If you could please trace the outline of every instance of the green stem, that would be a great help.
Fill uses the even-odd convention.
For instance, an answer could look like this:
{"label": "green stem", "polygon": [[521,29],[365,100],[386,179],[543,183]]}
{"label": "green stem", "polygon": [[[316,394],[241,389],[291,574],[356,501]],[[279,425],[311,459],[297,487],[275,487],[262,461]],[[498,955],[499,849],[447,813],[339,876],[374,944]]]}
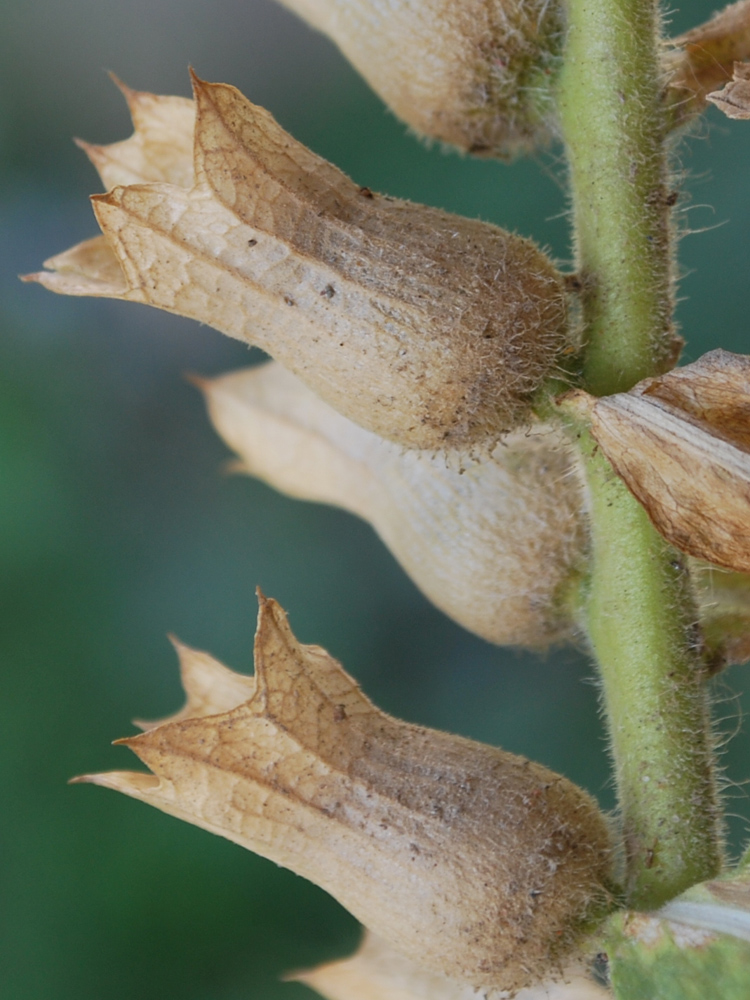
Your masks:
{"label": "green stem", "polygon": [[[653,529],[647,516],[585,433],[582,442],[589,483],[593,562],[583,619],[600,670],[624,831],[629,903],[644,909],[656,907],[695,882],[715,875],[721,865],[721,836],[710,729],[689,584],[682,560]],[[666,128],[658,77],[658,10],[653,0],[568,0],[569,33],[560,81],[559,107],[569,159],[579,274],[583,283],[582,308],[585,327],[584,387],[595,396],[625,391],[643,378],[661,372],[675,360],[671,328],[672,296]]]}
{"label": "green stem", "polygon": [[593,563],[586,616],[589,638],[598,661],[615,768],[623,827],[629,902],[637,908],[653,909],[692,885],[716,875],[721,865],[721,833],[713,766],[709,716],[702,665],[697,652],[689,577],[683,559],[655,532],[643,510],[589,439],[585,448],[591,508]]}
{"label": "green stem", "polygon": [[666,125],[658,81],[657,10],[652,0],[568,0],[569,31],[560,88],[560,107],[569,159],[580,278],[582,282],[587,341],[584,371],[588,390],[599,396],[627,390],[636,382],[663,369],[674,356],[674,342],[670,332],[672,304],[668,174],[664,144]]}

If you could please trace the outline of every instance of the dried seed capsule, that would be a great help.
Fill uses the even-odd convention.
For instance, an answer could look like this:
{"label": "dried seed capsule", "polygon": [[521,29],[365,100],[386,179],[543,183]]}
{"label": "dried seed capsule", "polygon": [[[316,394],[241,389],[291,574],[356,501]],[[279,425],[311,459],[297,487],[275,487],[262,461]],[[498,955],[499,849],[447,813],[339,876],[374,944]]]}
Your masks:
{"label": "dried seed capsule", "polygon": [[[115,772],[78,778],[114,788],[232,840],[299,873],[327,889],[363,923],[420,965],[477,987],[517,989],[558,969],[574,946],[581,923],[602,911],[611,864],[609,830],[593,798],[565,778],[525,759],[479,743],[396,720],[375,709],[343,668],[320,647],[299,645],[277,603],[262,597],[256,643],[254,692],[227,711],[228,677],[220,673],[216,704],[201,691],[193,697],[196,716],[178,715],[125,742],[154,773]],[[203,655],[197,674],[204,679],[212,661]],[[183,677],[189,692],[195,672],[191,666]]]}
{"label": "dried seed capsule", "polygon": [[288,6],[330,37],[395,113],[420,133],[474,153],[508,156],[529,150],[549,138],[552,110],[551,83],[559,61],[563,32],[562,3],[536,0],[524,4],[518,0],[394,0],[281,0]]}
{"label": "dried seed capsule", "polygon": [[567,345],[566,302],[562,278],[550,261],[533,243],[490,225],[363,191],[336,169],[287,135],[266,111],[251,104],[232,87],[196,82],[195,179],[190,187],[174,178],[190,174],[155,141],[154,115],[180,115],[171,130],[190,128],[183,102],[171,110],[150,95],[128,96],[137,103],[136,136],[127,143],[89,149],[106,183],[134,166],[166,181],[119,186],[92,201],[105,237],[82,244],[46,263],[56,272],[29,276],[57,292],[108,296],[151,304],[196,319],[265,349],[344,415],[381,436],[413,448],[437,448],[491,443],[528,417],[529,400]]}
{"label": "dried seed capsule", "polygon": [[586,538],[582,491],[575,457],[559,429],[545,425],[511,434],[480,462],[449,453],[438,456],[401,448],[367,431],[340,415],[276,362],[201,382],[214,426],[240,457],[239,470],[261,478],[276,488],[299,498],[336,504],[369,521],[404,568],[431,601],[460,624],[491,642],[537,648],[569,638],[574,628],[562,595],[573,574],[584,565]]}

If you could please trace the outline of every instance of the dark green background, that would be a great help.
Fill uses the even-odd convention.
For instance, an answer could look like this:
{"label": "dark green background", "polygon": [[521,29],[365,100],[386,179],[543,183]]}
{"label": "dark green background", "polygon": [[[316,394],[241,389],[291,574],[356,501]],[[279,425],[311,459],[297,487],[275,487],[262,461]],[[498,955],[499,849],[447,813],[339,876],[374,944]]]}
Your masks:
{"label": "dark green background", "polygon": [[[309,996],[302,986],[278,983],[279,974],[352,949],[357,925],[322,891],[227,842],[108,791],[65,785],[74,773],[131,766],[129,751],[108,744],[131,731],[132,716],[158,717],[181,704],[175,657],[164,636],[169,630],[238,669],[250,671],[256,583],[283,603],[301,640],[322,644],[342,660],[380,706],[404,717],[502,745],[563,771],[612,806],[606,751],[590,664],[570,651],[538,657],[493,648],[451,624],[418,594],[366,525],[338,511],[291,501],[250,480],[221,474],[227,452],[208,426],[201,400],[182,373],[215,374],[250,362],[248,350],[205,327],[134,305],[60,298],[15,280],[48,256],[97,231],[86,198],[99,184],[71,135],[105,143],[130,134],[124,103],[103,72],[111,68],[136,88],[188,94],[187,64],[209,79],[231,82],[272,111],[291,132],[371,188],[481,217],[536,238],[562,260],[569,256],[561,164],[555,153],[509,166],[469,161],[420,144],[387,112],[326,41],[268,2],[205,0],[123,3],[118,0],[6,0],[0,7],[0,573],[2,906],[0,994],[10,1000],[255,1000]],[[713,345],[747,352],[750,125],[730,124],[712,112],[680,151],[686,194],[679,218],[683,240],[680,315],[692,359]],[[719,732],[733,735],[724,754],[733,811],[747,817],[748,735],[739,731],[747,668],[734,668],[719,686]],[[674,16],[677,31],[711,13],[705,2]],[[745,836],[746,820],[731,825],[735,845]]]}

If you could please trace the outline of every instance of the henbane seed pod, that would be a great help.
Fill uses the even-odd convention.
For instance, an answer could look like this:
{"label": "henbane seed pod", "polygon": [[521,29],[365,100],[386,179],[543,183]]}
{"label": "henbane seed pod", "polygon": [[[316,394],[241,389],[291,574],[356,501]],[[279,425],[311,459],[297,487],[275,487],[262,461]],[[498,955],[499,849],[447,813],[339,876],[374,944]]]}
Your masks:
{"label": "henbane seed pod", "polygon": [[557,426],[541,424],[509,434],[490,454],[475,462],[449,452],[436,456],[423,451],[406,450],[367,431],[343,417],[277,363],[272,362],[199,383],[204,392],[213,425],[239,457],[238,470],[261,478],[277,489],[300,498],[338,505],[369,521],[407,573],[433,603],[460,624],[491,642],[539,649],[572,638],[575,626],[565,592],[585,567],[587,540],[583,485],[574,452]]}
{"label": "henbane seed pod", "polygon": [[137,134],[125,143],[87,149],[105,180],[133,175],[135,163],[150,182],[121,185],[92,200],[104,237],[86,242],[46,263],[55,271],[29,276],[53,290],[70,294],[102,295],[145,303],[200,320],[266,350],[338,411],[385,438],[410,447],[432,449],[492,444],[527,418],[530,398],[568,345],[564,281],[547,256],[531,242],[488,224],[378,195],[360,187],[284,132],[267,112],[251,104],[232,87],[195,81],[194,177],[186,184],[187,171],[157,143],[158,123],[169,117],[173,131],[186,128],[185,102],[129,93]]}
{"label": "henbane seed pod", "polygon": [[396,114],[423,135],[436,138],[473,153],[508,156],[527,151],[549,138],[552,109],[552,83],[559,60],[563,33],[562,3],[544,0],[418,0],[280,0],[333,39],[345,55]]}
{"label": "henbane seed pod", "polygon": [[[153,773],[114,772],[77,779],[112,787],[241,844],[323,886],[369,928],[423,966],[477,987],[515,990],[560,968],[576,943],[581,924],[602,912],[611,866],[609,827],[591,796],[569,781],[540,765],[492,747],[397,720],[377,710],[338,663],[319,647],[299,645],[277,603],[261,597],[255,648],[255,678],[232,684],[232,675],[204,654],[182,650],[184,682],[189,696],[187,710],[125,742]],[[216,676],[216,700],[212,701],[209,677]]]}

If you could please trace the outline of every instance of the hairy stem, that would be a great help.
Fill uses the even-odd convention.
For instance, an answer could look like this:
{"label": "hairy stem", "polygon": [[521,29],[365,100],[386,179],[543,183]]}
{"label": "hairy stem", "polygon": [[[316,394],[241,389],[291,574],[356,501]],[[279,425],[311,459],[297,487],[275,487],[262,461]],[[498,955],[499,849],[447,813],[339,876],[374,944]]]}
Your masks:
{"label": "hairy stem", "polygon": [[675,344],[671,330],[672,296],[668,175],[664,140],[667,126],[658,76],[658,13],[654,0],[569,0],[569,32],[561,81],[560,106],[569,158],[578,259],[586,324],[585,378],[588,390],[598,396],[626,390],[639,380],[671,366]]}
{"label": "hairy stem", "polygon": [[586,456],[591,505],[594,563],[586,612],[588,632],[599,666],[616,775],[625,846],[629,903],[640,908],[654,908],[693,884],[716,875],[721,863],[721,833],[713,766],[709,716],[702,666],[695,647],[694,616],[687,571],[683,560],[653,529],[643,509],[628,491],[590,440]]}
{"label": "hairy stem", "polygon": [[[628,895],[631,906],[654,908],[695,882],[715,875],[721,863],[721,834],[708,713],[694,631],[694,611],[683,561],[654,530],[645,514],[585,433],[582,438],[591,501],[592,566],[583,619],[600,669],[625,837]],[[658,10],[653,0],[568,0],[569,33],[560,84],[559,105],[569,159],[579,273],[583,283],[582,307],[585,326],[584,386],[596,396],[625,391],[641,379],[667,369],[673,361],[671,262],[666,127],[658,76]]]}

